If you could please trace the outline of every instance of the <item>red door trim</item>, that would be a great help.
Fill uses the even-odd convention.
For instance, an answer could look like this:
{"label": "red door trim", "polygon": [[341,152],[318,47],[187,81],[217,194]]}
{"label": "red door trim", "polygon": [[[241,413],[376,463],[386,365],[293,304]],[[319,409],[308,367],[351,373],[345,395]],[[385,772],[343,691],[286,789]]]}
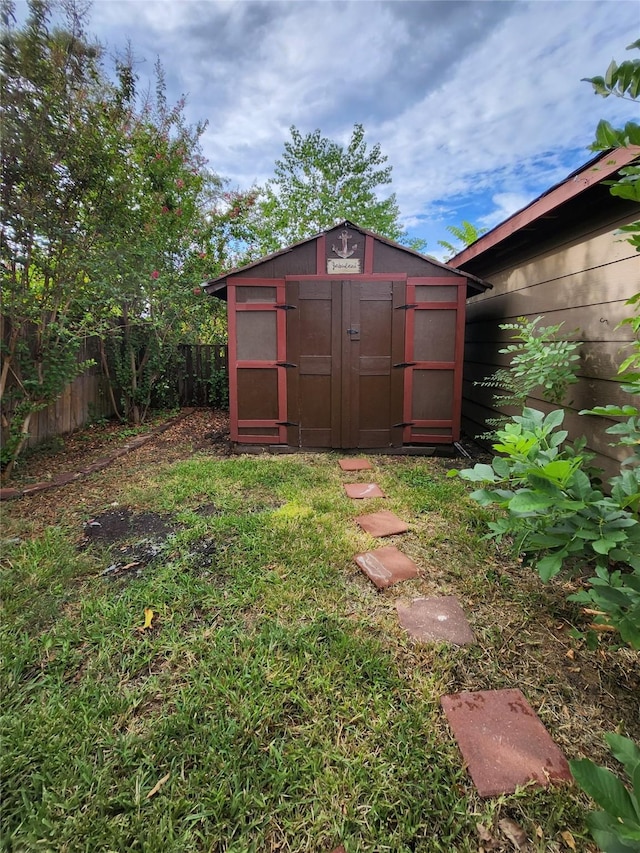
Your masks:
{"label": "red door trim", "polygon": [[248,286],[252,286],[277,287],[284,282],[284,279],[249,277],[241,277],[236,275],[228,277],[228,285],[239,286],[247,285]]}
{"label": "red door trim", "polygon": [[[237,443],[268,444],[286,443],[286,432],[287,394],[286,367],[277,363],[286,361],[286,312],[276,306],[285,304],[285,279],[241,278],[229,284],[228,291],[229,351],[230,349],[229,370],[230,425],[231,440]],[[277,399],[278,415],[277,419],[238,419],[238,369],[277,369]],[[245,311],[276,311],[276,360],[238,360],[237,355],[237,313]],[[256,303],[237,303],[237,287],[244,286],[276,288],[276,298],[274,302]],[[278,435],[240,435],[240,429],[253,428],[257,429],[270,427],[278,430]]]}
{"label": "red door trim", "polygon": [[[405,443],[450,443],[460,440],[461,401],[464,343],[466,295],[467,279],[457,276],[432,278],[424,277],[411,277],[407,279],[405,356],[404,361],[409,365],[404,368],[405,373],[404,380],[405,391],[403,420],[406,425],[403,429],[403,439]],[[454,354],[454,361],[428,361],[414,362],[415,315],[416,310],[456,310]],[[414,379],[414,370],[446,370],[453,373],[453,401],[451,419],[412,419]],[[457,298],[455,302],[416,302],[416,286],[441,286],[444,285],[457,287]],[[425,434],[417,434],[416,429],[451,429],[451,435]]]}
{"label": "red door trim", "polygon": [[321,234],[316,241],[316,275],[319,276],[326,272],[326,234]]}
{"label": "red door trim", "polygon": [[371,275],[373,274],[374,238],[370,235],[366,235],[365,240],[364,263],[364,274]]}
{"label": "red door trim", "polygon": [[462,391],[463,381],[465,334],[466,288],[467,283],[464,279],[459,285],[458,298],[456,331],[455,360],[456,366],[454,371],[453,408],[452,416],[453,420],[453,442],[460,441],[461,423]]}
{"label": "red door trim", "polygon": [[[406,274],[388,273],[353,274],[349,273],[348,280],[372,280],[397,281],[404,282],[408,279]],[[336,281],[340,282],[345,280],[345,274],[332,274],[326,273],[321,275],[289,275],[285,276],[285,281]]]}
{"label": "red door trim", "polygon": [[238,441],[238,421],[237,368],[237,334],[236,311],[236,294],[234,285],[228,285],[228,329],[229,351],[228,365],[229,375],[230,432],[230,437],[232,441]]}

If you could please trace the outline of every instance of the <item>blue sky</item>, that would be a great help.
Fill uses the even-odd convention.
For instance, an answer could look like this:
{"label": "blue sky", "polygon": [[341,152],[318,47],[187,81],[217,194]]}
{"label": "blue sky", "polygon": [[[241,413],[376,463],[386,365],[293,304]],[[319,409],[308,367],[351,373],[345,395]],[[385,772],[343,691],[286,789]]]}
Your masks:
{"label": "blue sky", "polygon": [[293,123],[304,133],[320,128],[323,135],[346,143],[356,122],[364,124],[368,144],[379,143],[393,169],[393,185],[408,233],[427,240],[427,252],[441,256],[438,239],[451,239],[445,227],[465,219],[492,228],[587,160],[596,122],[602,117],[619,123],[639,113],[635,104],[597,97],[581,78],[604,73],[609,61],[631,57],[624,48],[640,36],[640,4],[635,0],[437,0],[183,0],[93,0],[90,30],[114,57],[132,43],[141,84],[151,75],[157,55],[165,67],[170,102],[186,93],[189,121],[209,120],[202,146],[212,168],[230,181],[230,186],[245,189],[269,178]]}

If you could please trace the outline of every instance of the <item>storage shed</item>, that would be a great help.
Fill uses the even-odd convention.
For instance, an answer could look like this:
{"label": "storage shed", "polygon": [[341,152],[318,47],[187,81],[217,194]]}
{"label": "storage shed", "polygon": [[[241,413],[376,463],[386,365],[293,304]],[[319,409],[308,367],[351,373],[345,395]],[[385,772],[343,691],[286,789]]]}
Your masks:
{"label": "storage shed", "polygon": [[466,298],[488,287],[473,275],[463,273],[346,221],[331,229],[206,283],[203,290],[228,302],[231,441],[245,445],[282,445],[300,448],[384,449],[406,445],[452,444],[459,439]]}

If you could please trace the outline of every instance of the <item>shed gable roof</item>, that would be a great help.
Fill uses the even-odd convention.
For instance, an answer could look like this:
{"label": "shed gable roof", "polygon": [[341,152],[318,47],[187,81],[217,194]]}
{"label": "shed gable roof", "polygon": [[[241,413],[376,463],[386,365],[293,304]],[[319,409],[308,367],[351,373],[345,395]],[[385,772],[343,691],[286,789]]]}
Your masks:
{"label": "shed gable roof", "polygon": [[245,272],[291,252],[297,248],[316,240],[323,235],[328,234],[339,228],[348,228],[356,230],[362,235],[372,237],[377,241],[386,244],[411,256],[419,258],[450,273],[456,273],[467,279],[468,284],[479,293],[491,286],[475,275],[460,271],[450,264],[446,264],[379,234],[364,228],[348,220],[344,220],[335,224],[329,228],[243,266],[235,268],[222,275],[208,281],[202,285],[204,291],[210,295],[222,296],[227,286],[227,279],[241,272]]}

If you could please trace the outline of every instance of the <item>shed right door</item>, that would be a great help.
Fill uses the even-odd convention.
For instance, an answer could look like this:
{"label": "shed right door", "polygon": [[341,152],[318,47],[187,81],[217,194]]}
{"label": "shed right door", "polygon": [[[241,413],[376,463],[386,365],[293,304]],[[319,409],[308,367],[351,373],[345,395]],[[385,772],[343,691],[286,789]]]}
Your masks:
{"label": "shed right door", "polygon": [[287,281],[287,353],[288,443],[299,447],[376,448],[399,446],[402,442],[403,370],[397,366],[403,360],[405,315],[404,308],[405,282],[388,279],[365,279],[343,280],[321,280]]}
{"label": "shed right door", "polygon": [[460,426],[466,296],[466,279],[442,278],[409,278],[407,284],[407,307],[404,361],[406,365],[404,381],[404,431],[403,440],[405,444],[438,443],[453,443],[460,439]]}

